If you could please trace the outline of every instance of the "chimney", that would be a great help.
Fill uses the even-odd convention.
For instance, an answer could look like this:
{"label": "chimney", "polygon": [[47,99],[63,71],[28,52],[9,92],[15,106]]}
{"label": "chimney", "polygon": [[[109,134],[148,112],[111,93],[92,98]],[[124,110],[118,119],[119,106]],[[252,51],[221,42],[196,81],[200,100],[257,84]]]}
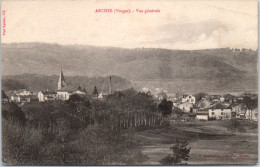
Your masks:
{"label": "chimney", "polygon": [[111,79],[112,77],[110,75],[109,80],[109,94],[112,94],[112,86]]}

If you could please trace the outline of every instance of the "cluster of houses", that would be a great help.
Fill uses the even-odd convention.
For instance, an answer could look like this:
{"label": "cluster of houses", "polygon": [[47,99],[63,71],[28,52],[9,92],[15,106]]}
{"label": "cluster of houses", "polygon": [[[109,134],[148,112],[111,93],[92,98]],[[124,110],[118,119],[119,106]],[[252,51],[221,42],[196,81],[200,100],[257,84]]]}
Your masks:
{"label": "cluster of houses", "polygon": [[258,110],[257,105],[254,109],[250,110],[243,104],[243,99],[246,95],[253,99],[258,97],[256,94],[244,94],[240,96],[235,96],[230,94],[222,95],[215,95],[201,94],[199,98],[191,94],[181,94],[169,93],[168,91],[161,88],[156,88],[153,90],[143,87],[142,92],[151,92],[159,104],[162,99],[166,98],[173,102],[173,110],[177,108],[179,110],[183,112],[187,119],[208,120],[223,120],[230,119],[235,116],[238,119],[249,119],[254,121],[258,121]]}
{"label": "cluster of houses", "polygon": [[[253,109],[248,109],[243,102],[243,96],[239,96],[239,97],[231,95],[232,94],[228,94],[223,96],[217,95],[205,95],[198,101],[196,101],[196,98],[192,95],[184,95],[180,98],[174,101],[173,103],[174,107],[176,107],[190,117],[194,117],[198,120],[227,120],[233,118],[241,119],[245,120],[246,119],[256,121],[258,120],[258,110],[257,106]],[[251,98],[256,98],[257,96],[253,97]]]}
{"label": "cluster of houses", "polygon": [[[5,102],[9,101],[14,102],[21,104],[28,103],[32,101],[38,101],[42,102],[47,101],[64,100],[68,100],[69,99],[71,95],[75,95],[76,94],[80,96],[84,96],[87,95],[86,91],[81,89],[80,87],[77,88],[66,85],[65,78],[63,74],[62,70],[61,70],[58,82],[57,91],[51,90],[40,91],[36,93],[30,91],[27,89],[23,89],[16,91],[11,92],[10,99],[6,96],[5,92],[4,94],[6,98],[2,99],[4,103]],[[108,93],[102,92],[98,93],[96,88],[95,86],[96,92],[95,89],[93,94],[91,94],[91,95],[93,99],[102,99],[106,96],[110,94],[111,94],[112,90],[111,82],[111,78],[110,76],[109,85],[109,91]],[[2,97],[3,97],[3,91],[2,93]]]}

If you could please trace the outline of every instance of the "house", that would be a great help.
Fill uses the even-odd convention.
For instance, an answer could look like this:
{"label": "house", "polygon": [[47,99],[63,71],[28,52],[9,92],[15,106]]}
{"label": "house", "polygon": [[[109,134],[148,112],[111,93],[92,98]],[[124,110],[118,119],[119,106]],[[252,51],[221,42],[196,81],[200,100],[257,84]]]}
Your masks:
{"label": "house", "polygon": [[211,101],[214,99],[215,99],[219,100],[221,96],[219,95],[210,95],[210,97],[209,97]]}
{"label": "house", "polygon": [[178,100],[176,97],[176,93],[168,93],[167,96],[167,100],[174,102]]}
{"label": "house", "polygon": [[202,109],[198,109],[196,112],[196,119],[199,120],[208,120],[209,114],[209,113],[208,109],[200,108]]}
{"label": "house", "polygon": [[18,102],[23,103],[27,103],[31,102],[31,95],[25,95],[23,96],[18,96],[20,97],[20,101]]}
{"label": "house", "polygon": [[220,102],[220,100],[221,96],[219,95],[210,95],[210,100],[211,104],[215,104]]}
{"label": "house", "polygon": [[159,92],[158,93],[157,89],[159,89],[158,87],[156,90],[157,92],[155,92],[154,96],[156,100],[160,101],[164,99],[167,99],[167,93],[165,91],[161,91]]}
{"label": "house", "polygon": [[60,100],[68,100],[73,91],[70,90],[74,88],[65,87],[57,91],[57,99]]}
{"label": "house", "polygon": [[232,113],[231,107],[227,107],[223,105],[220,103],[217,104],[209,108],[209,119],[214,119],[218,120],[231,119],[231,111]]}
{"label": "house", "polygon": [[232,104],[234,102],[235,96],[234,96],[230,94],[227,94],[223,97],[225,98],[225,102]]}
{"label": "house", "polygon": [[226,99],[222,96],[219,98],[220,102],[224,102],[225,100]]}
{"label": "house", "polygon": [[246,108],[244,104],[234,104],[230,106],[232,107],[232,111],[233,112],[236,114],[236,118],[238,118],[245,119],[246,117],[245,118]]}
{"label": "house", "polygon": [[204,120],[208,121],[208,116],[209,118],[208,113],[197,113],[196,118],[198,120]]}
{"label": "house", "polygon": [[146,93],[148,93],[150,91],[149,88],[145,87],[143,87],[141,91],[141,92]]}
{"label": "house", "polygon": [[73,88],[75,89],[71,90],[72,94],[85,95],[86,95],[86,92],[78,89],[77,88]]}
{"label": "house", "polygon": [[200,108],[209,108],[211,104],[209,103],[211,102],[206,99],[201,99],[201,100],[197,102],[197,106]]}
{"label": "house", "polygon": [[195,97],[191,95],[183,95],[182,99],[182,103],[187,102],[193,104],[195,104],[196,100],[195,102]]}
{"label": "house", "polygon": [[45,91],[41,91],[38,93],[38,97],[39,101],[43,102],[44,101],[52,101],[57,99],[57,92],[53,91],[47,91],[49,90]]}
{"label": "house", "polygon": [[186,102],[179,104],[178,107],[179,108],[184,112],[188,113],[192,112],[193,108],[193,104],[188,102]]}
{"label": "house", "polygon": [[57,100],[68,100],[71,95],[75,94],[82,95],[86,95],[86,92],[83,91],[78,89],[78,88],[67,86],[62,88],[58,90],[57,91]]}
{"label": "house", "polygon": [[258,121],[258,108],[256,108],[252,110],[246,110],[245,117],[246,119],[254,121]]}
{"label": "house", "polygon": [[108,93],[101,92],[100,94],[99,92],[98,99],[103,99],[109,95]]}
{"label": "house", "polygon": [[20,91],[19,89],[16,93],[16,95],[21,96],[27,96],[32,95],[32,91],[31,93],[28,89],[21,89]]}
{"label": "house", "polygon": [[12,102],[20,102],[20,96],[14,95],[12,95],[10,99]]}
{"label": "house", "polygon": [[24,103],[29,102],[31,101],[31,97],[33,94],[33,93],[26,89],[20,89],[22,90],[15,91],[13,95],[11,95],[11,101],[19,103]]}

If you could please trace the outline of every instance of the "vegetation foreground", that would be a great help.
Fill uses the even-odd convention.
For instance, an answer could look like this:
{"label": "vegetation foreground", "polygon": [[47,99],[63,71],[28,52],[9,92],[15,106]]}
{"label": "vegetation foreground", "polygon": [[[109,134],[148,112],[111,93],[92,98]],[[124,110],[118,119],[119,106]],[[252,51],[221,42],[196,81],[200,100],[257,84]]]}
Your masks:
{"label": "vegetation foreground", "polygon": [[[169,165],[192,164],[257,164],[257,123],[249,122],[238,122],[237,120],[215,121],[202,122],[200,121],[194,121],[184,122],[180,120],[170,121],[166,116],[172,113],[172,104],[167,101],[163,101],[158,105],[149,93],[140,93],[131,89],[111,94],[106,100],[89,100],[87,97],[83,98],[77,95],[71,96],[69,100],[65,101],[41,102],[31,102],[19,107],[14,103],[3,103],[2,108],[2,160],[4,164],[9,165],[143,165]],[[182,114],[177,110],[173,110],[174,114]]]}

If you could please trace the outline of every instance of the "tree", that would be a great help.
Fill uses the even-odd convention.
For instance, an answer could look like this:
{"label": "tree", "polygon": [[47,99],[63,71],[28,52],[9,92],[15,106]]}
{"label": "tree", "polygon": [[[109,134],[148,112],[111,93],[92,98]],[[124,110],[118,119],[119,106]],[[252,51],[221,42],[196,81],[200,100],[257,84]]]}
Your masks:
{"label": "tree", "polygon": [[252,110],[256,108],[257,108],[258,104],[258,99],[257,98],[253,99],[251,99],[251,98],[246,96],[246,98],[245,96],[243,102],[246,107],[249,111],[249,118],[250,116],[249,120],[249,122],[251,118],[252,120]]}
{"label": "tree", "polygon": [[166,116],[171,114],[172,112],[173,102],[172,101],[168,101],[165,99],[164,98],[158,106],[159,110],[161,111],[163,116]]}
{"label": "tree", "polygon": [[158,96],[162,96],[163,99],[167,99],[167,94],[166,93],[162,91],[163,92],[159,92],[158,95]]}
{"label": "tree", "polygon": [[81,86],[78,86],[78,90],[82,91],[82,90]]}
{"label": "tree", "polygon": [[95,85],[94,89],[93,94],[98,96],[98,91]]}
{"label": "tree", "polygon": [[198,101],[199,101],[203,98],[208,96],[208,94],[203,92],[199,93],[198,93],[194,95],[197,102]]}
{"label": "tree", "polygon": [[2,100],[4,98],[8,98],[8,97],[5,92],[6,91],[2,90]]}
{"label": "tree", "polygon": [[173,151],[173,155],[169,155],[161,160],[159,162],[163,165],[173,165],[182,164],[182,161],[188,161],[189,157],[190,149],[192,148],[188,148],[188,143],[186,139],[182,139],[178,138],[177,137],[176,142],[172,147],[169,148]]}
{"label": "tree", "polygon": [[21,109],[22,108],[20,108],[14,103],[6,103],[2,105],[2,117],[7,120],[10,120],[17,121],[22,124],[26,122],[25,116]]}
{"label": "tree", "polygon": [[77,102],[82,102],[83,100],[78,94],[74,94],[72,95],[71,95],[69,99],[68,98],[67,103],[73,103],[73,104]]}

